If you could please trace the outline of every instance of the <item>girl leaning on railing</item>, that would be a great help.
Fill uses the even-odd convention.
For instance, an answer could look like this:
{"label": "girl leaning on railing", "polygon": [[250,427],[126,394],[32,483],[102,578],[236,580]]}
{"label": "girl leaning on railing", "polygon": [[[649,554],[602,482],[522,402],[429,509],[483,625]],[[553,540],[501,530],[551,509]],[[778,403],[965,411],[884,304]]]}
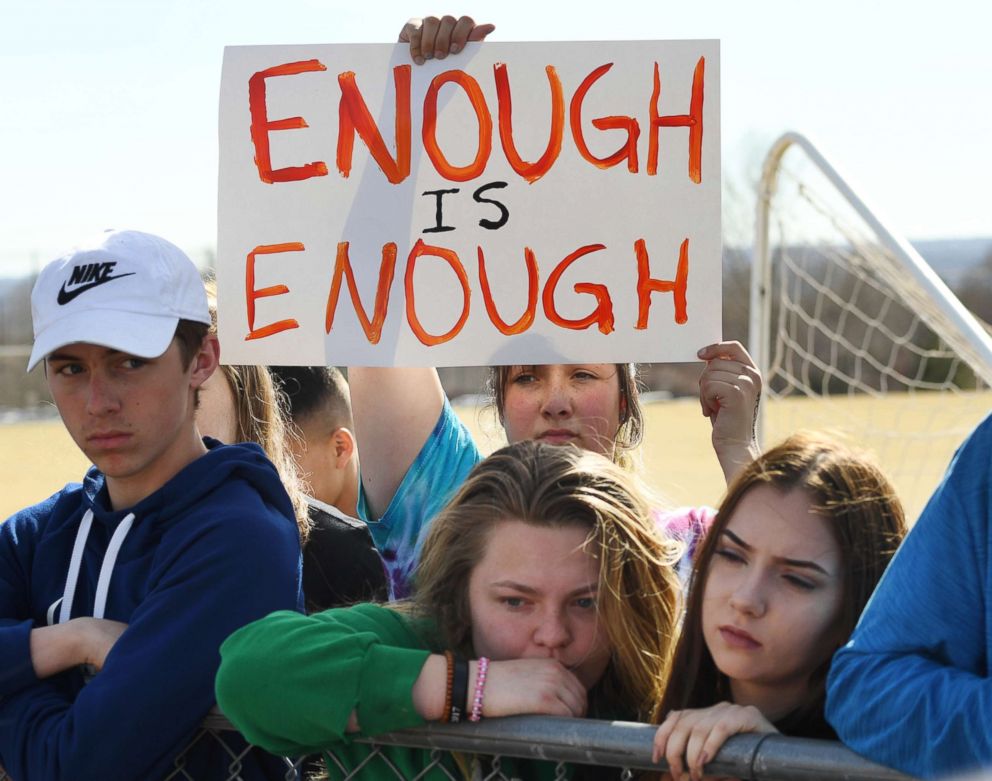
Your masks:
{"label": "girl leaning on railing", "polygon": [[[413,600],[397,605],[360,605],[309,616],[284,611],[236,631],[224,644],[216,691],[221,708],[250,741],[276,753],[295,755],[327,751],[352,769],[368,758],[372,748],[351,739],[440,721],[473,720],[519,713],[645,721],[655,718],[673,646],[679,587],[672,565],[680,553],[677,544],[662,538],[651,520],[649,501],[637,479],[599,454],[525,440],[498,451],[476,467],[456,496],[435,520],[425,541]],[[378,751],[409,778],[431,766],[430,751],[382,745]],[[553,778],[555,763],[503,760],[503,773],[520,778]],[[441,761],[454,777],[471,776],[470,759],[451,754]],[[362,778],[395,777],[385,765],[372,762],[362,770]],[[443,770],[433,767],[424,778],[444,778]],[[577,767],[570,772],[576,779],[591,771]]]}

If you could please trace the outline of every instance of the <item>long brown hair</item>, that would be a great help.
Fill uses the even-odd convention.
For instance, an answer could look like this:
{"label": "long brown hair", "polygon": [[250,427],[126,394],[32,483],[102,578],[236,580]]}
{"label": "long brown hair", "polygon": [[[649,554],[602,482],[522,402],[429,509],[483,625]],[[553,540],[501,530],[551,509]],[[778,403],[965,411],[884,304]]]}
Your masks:
{"label": "long brown hair", "polygon": [[620,709],[626,718],[646,719],[655,715],[670,662],[678,613],[679,584],[673,568],[680,546],[662,538],[651,519],[648,495],[639,479],[600,455],[570,445],[558,446],[527,440],[500,449],[476,466],[457,494],[432,522],[415,576],[416,591],[411,610],[436,622],[444,646],[471,656],[472,633],[468,586],[472,571],[483,556],[491,533],[507,518],[549,528],[577,526],[589,530],[584,548],[599,559],[597,610],[612,652],[606,673],[590,695],[592,709]]}
{"label": "long brown hair", "polygon": [[[724,532],[743,496],[755,486],[768,485],[783,494],[800,489],[810,497],[813,512],[825,518],[841,552],[843,577],[841,610],[837,620],[838,637],[849,638],[864,607],[906,531],[903,508],[890,483],[871,459],[864,453],[823,434],[797,433],[767,452],[746,467],[730,486],[694,563],[685,619],[660,713],[663,718],[671,710],[707,707],[730,698],[729,680],[717,668],[703,638],[702,606],[710,564]],[[825,681],[833,651],[812,674],[807,699],[796,711],[800,713],[823,713]]]}
{"label": "long brown hair", "polygon": [[[635,470],[634,450],[642,443],[644,429],[644,415],[640,400],[636,363],[619,363],[615,365],[620,394],[619,427],[614,437],[612,452],[612,460],[627,470]],[[490,366],[487,388],[492,404],[495,409],[500,424],[504,425],[504,409],[506,388],[513,366]]]}
{"label": "long brown hair", "polygon": [[[294,507],[301,547],[308,541],[310,529],[309,508],[297,465],[286,437],[292,435],[288,420],[288,403],[284,395],[275,385],[267,369],[261,366],[221,364],[218,368],[230,386],[235,403],[236,425],[235,442],[253,442],[261,447],[275,467]],[[216,283],[215,279],[207,279],[205,283],[212,322],[210,333],[217,332]]]}

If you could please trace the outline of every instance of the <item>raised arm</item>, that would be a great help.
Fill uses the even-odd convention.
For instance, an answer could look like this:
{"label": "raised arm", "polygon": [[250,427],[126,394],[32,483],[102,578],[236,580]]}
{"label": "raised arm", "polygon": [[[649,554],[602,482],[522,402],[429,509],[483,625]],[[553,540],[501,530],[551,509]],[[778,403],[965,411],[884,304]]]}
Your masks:
{"label": "raised arm", "polygon": [[383,368],[351,367],[348,372],[353,415],[360,459],[361,477],[369,518],[375,521],[385,512],[404,477],[439,419],[445,397],[436,369],[430,368]]}
{"label": "raised arm", "polygon": [[989,676],[990,620],[992,613],[989,554],[992,549],[992,418],[987,418],[959,451],[943,481],[886,571],[849,644],[835,654],[828,682],[827,718],[842,740],[861,755],[922,778],[949,776],[992,764],[992,732],[985,728],[992,716],[992,680]]}
{"label": "raised arm", "polygon": [[699,380],[701,413],[710,419],[712,430],[712,444],[728,485],[741,469],[761,454],[755,436],[757,408],[762,386],[762,378],[747,350],[739,342],[731,341],[706,346],[698,352],[698,357],[706,363]]}

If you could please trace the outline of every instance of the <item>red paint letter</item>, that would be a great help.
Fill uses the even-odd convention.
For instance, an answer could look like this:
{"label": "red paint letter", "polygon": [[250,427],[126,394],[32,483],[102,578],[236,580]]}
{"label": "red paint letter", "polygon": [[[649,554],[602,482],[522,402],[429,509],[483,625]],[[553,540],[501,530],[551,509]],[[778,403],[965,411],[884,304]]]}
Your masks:
{"label": "red paint letter", "polygon": [[512,101],[505,64],[499,62],[494,66],[496,89],[498,100],[498,119],[500,139],[507,160],[516,173],[532,183],[547,173],[560,154],[562,142],[564,121],[564,108],[561,82],[554,67],[549,65],[546,69],[551,89],[551,128],[549,141],[545,152],[536,163],[526,163],[520,156],[515,147],[512,136]]}
{"label": "red paint letter", "polygon": [[[422,132],[424,146],[435,168],[442,177],[452,181],[467,181],[480,176],[483,172],[491,152],[492,136],[492,119],[480,87],[475,79],[459,70],[451,70],[438,75],[433,79],[425,97]],[[475,159],[468,166],[460,167],[453,166],[446,160],[437,143],[436,134],[438,94],[441,86],[449,82],[454,82],[464,89],[476,114],[479,126],[478,149]]]}
{"label": "red paint letter", "polygon": [[637,294],[638,298],[638,319],[635,329],[643,330],[648,327],[648,318],[652,292],[672,292],[674,296],[675,322],[680,325],[687,323],[687,313],[686,294],[689,262],[688,257],[688,237],[681,245],[675,281],[654,279],[650,277],[650,263],[644,240],[639,238],[634,245],[638,268]]}
{"label": "red paint letter", "polygon": [[331,333],[340,291],[342,275],[346,278],[352,303],[359,321],[370,344],[377,344],[381,337],[382,328],[387,312],[389,296],[394,275],[396,255],[396,244],[391,242],[383,246],[373,317],[370,322],[360,298],[350,261],[348,242],[338,242],[335,268],[325,313],[325,333]]}
{"label": "red paint letter", "polygon": [[570,106],[570,123],[573,137],[577,148],[583,158],[600,168],[605,169],[616,165],[627,158],[628,170],[633,173],[638,171],[637,142],[639,135],[639,123],[632,117],[612,116],[592,119],[593,126],[600,130],[623,129],[627,130],[627,140],[615,153],[605,158],[598,158],[592,154],[585,142],[581,125],[582,104],[586,94],[594,82],[603,76],[612,67],[612,63],[608,63],[592,71],[583,81],[574,94]]}
{"label": "red paint letter", "polygon": [[255,329],[255,301],[260,298],[285,294],[289,292],[289,288],[284,285],[276,285],[259,289],[255,289],[255,263],[257,255],[262,255],[289,252],[303,251],[306,247],[302,243],[294,242],[268,245],[259,245],[247,255],[246,270],[246,298],[249,333],[245,337],[245,341],[263,338],[283,331],[300,327],[295,319],[286,319]]}
{"label": "red paint letter", "polygon": [[255,163],[261,180],[267,183],[297,181],[328,174],[326,163],[318,161],[299,166],[272,169],[268,135],[270,131],[304,128],[309,127],[302,117],[294,117],[270,121],[267,115],[265,78],[276,76],[294,75],[305,72],[326,70],[325,66],[317,60],[309,60],[280,65],[253,74],[249,80],[249,105],[251,120],[250,133],[255,149]]}
{"label": "red paint letter", "polygon": [[524,332],[532,325],[535,317],[538,287],[538,270],[535,256],[531,248],[525,246],[524,253],[528,276],[528,297],[526,309],[519,319],[511,325],[507,324],[499,315],[494,304],[485,267],[484,255],[481,246],[477,247],[479,276],[484,303],[491,321],[503,335],[512,335]]}
{"label": "red paint letter", "polygon": [[658,64],[654,63],[654,84],[650,107],[650,133],[647,171],[650,176],[657,173],[659,127],[689,127],[689,157],[688,170],[690,179],[697,184],[701,182],[701,165],[703,125],[704,76],[705,58],[700,57],[694,72],[690,102],[689,114],[677,115],[659,116],[658,109],[661,87]]}
{"label": "red paint letter", "polygon": [[[424,244],[423,240],[418,239],[408,258],[404,281],[407,319],[412,331],[422,343],[428,346],[434,346],[450,340],[459,333],[468,317],[471,293],[466,273],[457,255],[453,250]],[[453,328],[444,334],[436,336],[427,333],[417,318],[415,305],[413,280],[415,265],[418,258],[426,254],[441,258],[449,264],[457,276],[462,288],[463,298],[463,308],[461,316]]]}
{"label": "red paint letter", "polygon": [[355,130],[359,134],[374,159],[389,181],[394,184],[401,182],[410,174],[411,148],[411,125],[410,96],[411,66],[404,65],[394,67],[396,160],[392,158],[356,84],[354,72],[339,73],[338,79],[342,94],[339,104],[339,129],[336,161],[338,169],[346,179],[350,174]]}
{"label": "red paint letter", "polygon": [[575,293],[586,293],[594,295],[597,301],[597,306],[589,316],[579,319],[566,319],[560,316],[555,307],[554,298],[555,289],[565,270],[577,259],[592,252],[606,249],[604,244],[582,246],[562,260],[549,277],[543,292],[543,303],[545,314],[549,321],[561,327],[576,330],[583,330],[595,323],[603,334],[610,334],[614,329],[614,319],[611,298],[607,289],[604,285],[588,283],[577,283],[574,287]]}

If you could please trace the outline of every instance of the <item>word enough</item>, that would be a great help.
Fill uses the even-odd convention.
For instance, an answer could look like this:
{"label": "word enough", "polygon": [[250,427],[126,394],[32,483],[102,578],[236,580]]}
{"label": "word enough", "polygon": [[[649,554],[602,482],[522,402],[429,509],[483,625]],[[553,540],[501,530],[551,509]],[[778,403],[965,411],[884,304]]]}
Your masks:
{"label": "word enough", "polygon": [[[465,268],[456,252],[448,248],[429,245],[418,239],[408,255],[403,281],[407,322],[415,337],[425,346],[435,346],[454,339],[465,325],[470,313],[472,292]],[[396,269],[397,245],[391,241],[383,246],[372,317],[362,302],[350,259],[348,242],[338,242],[335,265],[325,311],[325,332],[329,334],[333,328],[343,280],[347,285],[354,311],[369,343],[378,344],[387,317],[390,296]],[[462,293],[462,311],[452,327],[443,334],[429,334],[418,317],[414,288],[414,276],[418,260],[425,256],[433,256],[447,263],[455,275]],[[601,334],[610,334],[614,329],[613,301],[607,285],[580,281],[573,286],[574,293],[594,296],[596,306],[586,317],[566,318],[559,313],[555,298],[559,281],[569,267],[584,256],[607,249],[602,243],[580,246],[558,263],[545,282],[541,295],[543,312],[548,321],[561,328],[580,330],[596,325]],[[653,293],[672,293],[675,322],[683,326],[688,320],[686,296],[689,268],[689,239],[681,243],[674,280],[652,278],[646,242],[638,238],[634,244],[637,273],[636,292],[639,313],[634,329],[647,330]],[[256,327],[256,300],[289,294],[289,288],[282,284],[256,288],[255,267],[259,256],[306,251],[301,242],[257,246],[247,255],[245,277],[248,332],[245,341],[265,338],[300,326],[294,317]],[[515,335],[527,331],[535,321],[540,283],[537,259],[530,247],[523,249],[528,281],[524,311],[516,321],[508,323],[499,313],[492,297],[482,246],[477,246],[478,277],[485,309],[490,322],[503,335]]]}
{"label": "word enough", "polygon": [[[438,74],[431,82],[424,99],[421,134],[424,150],[438,174],[449,181],[463,182],[477,178],[484,172],[493,148],[493,117],[477,79],[457,68]],[[412,132],[411,103],[411,65],[393,67],[395,98],[395,156],[391,154],[359,88],[354,71],[344,71],[337,75],[340,92],[336,166],[343,177],[350,176],[356,132],[389,182],[397,185],[410,175]],[[329,174],[326,162],[316,161],[297,166],[272,168],[269,133],[309,127],[304,117],[269,119],[266,98],[266,80],[328,70],[317,58],[282,64],[256,72],[249,79],[250,134],[255,150],[255,162],[260,180],[269,184],[298,181]],[[531,184],[549,172],[562,150],[566,114],[562,83],[554,66],[545,67],[551,98],[549,141],[543,154],[534,163],[523,160],[514,143],[512,124],[512,98],[506,65],[498,62],[494,67],[499,142],[508,163],[517,174]],[[648,151],[646,169],[648,175],[657,175],[660,127],[687,127],[689,132],[688,177],[695,183],[701,183],[705,57],[699,58],[694,71],[688,113],[663,115],[658,111],[663,89],[658,63],[654,62],[652,94],[648,106]],[[630,173],[639,172],[638,141],[642,126],[633,116],[605,116],[590,120],[597,130],[624,130],[626,139],[614,153],[599,158],[589,148],[582,125],[583,102],[594,84],[614,66],[607,62],[590,71],[575,90],[568,105],[568,120],[573,142],[582,159],[602,170],[625,162]],[[448,83],[463,89],[478,122],[476,153],[469,165],[460,166],[450,163],[437,141],[438,99],[441,88]]]}

